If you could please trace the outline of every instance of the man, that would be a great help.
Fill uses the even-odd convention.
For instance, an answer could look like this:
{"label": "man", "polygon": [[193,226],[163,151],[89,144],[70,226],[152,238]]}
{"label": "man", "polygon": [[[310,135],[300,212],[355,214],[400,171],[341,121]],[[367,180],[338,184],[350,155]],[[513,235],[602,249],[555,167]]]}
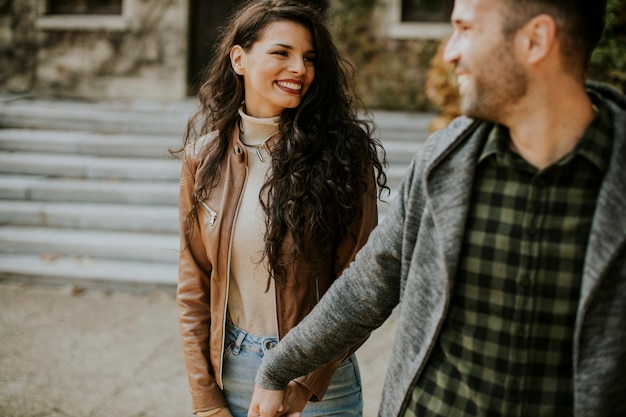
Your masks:
{"label": "man", "polygon": [[456,65],[463,116],[433,135],[413,161],[392,208],[352,264],[307,318],[264,357],[249,415],[267,417],[289,411],[282,389],[292,378],[316,368],[382,324],[398,304],[398,326],[380,408],[380,416],[626,416],[626,164],[626,97],[606,86],[584,83],[584,72],[592,50],[602,33],[606,3],[598,0],[456,0],[452,16],[454,32],[446,48],[445,59]]}

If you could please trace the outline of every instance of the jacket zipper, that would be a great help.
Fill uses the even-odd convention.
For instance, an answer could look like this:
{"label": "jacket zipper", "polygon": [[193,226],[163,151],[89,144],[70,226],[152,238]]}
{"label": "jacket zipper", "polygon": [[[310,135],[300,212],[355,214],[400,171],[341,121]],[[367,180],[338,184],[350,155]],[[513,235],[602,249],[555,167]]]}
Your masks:
{"label": "jacket zipper", "polygon": [[218,214],[214,211],[203,201],[202,203],[201,201],[202,206],[207,210],[210,216],[209,223],[210,226],[214,226],[216,219],[217,215]]}
{"label": "jacket zipper", "polygon": [[222,331],[222,337],[220,359],[220,386],[223,390],[223,367],[224,347],[226,335],[225,334],[227,317],[228,301],[230,282],[231,260],[233,236],[243,193],[247,183],[248,173],[248,167],[245,165],[245,173],[244,182],[239,197],[235,211],[231,228],[228,253],[227,265],[226,288],[223,316]]}

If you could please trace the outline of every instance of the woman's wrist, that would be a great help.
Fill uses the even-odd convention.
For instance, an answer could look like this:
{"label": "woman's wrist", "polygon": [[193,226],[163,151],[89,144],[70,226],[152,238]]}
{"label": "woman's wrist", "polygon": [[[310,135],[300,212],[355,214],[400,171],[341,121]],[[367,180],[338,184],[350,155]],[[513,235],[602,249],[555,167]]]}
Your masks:
{"label": "woman's wrist", "polygon": [[197,412],[196,415],[198,417],[209,417],[214,415],[218,413],[226,407],[222,406],[210,410]]}

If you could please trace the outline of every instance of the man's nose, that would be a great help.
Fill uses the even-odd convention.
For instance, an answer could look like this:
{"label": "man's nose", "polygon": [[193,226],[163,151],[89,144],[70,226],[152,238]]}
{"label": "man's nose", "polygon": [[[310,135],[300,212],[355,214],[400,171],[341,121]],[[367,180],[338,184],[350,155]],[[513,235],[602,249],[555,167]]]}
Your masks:
{"label": "man's nose", "polygon": [[443,58],[444,62],[449,63],[454,63],[458,61],[459,57],[458,46],[455,34],[453,34],[447,41],[444,49]]}

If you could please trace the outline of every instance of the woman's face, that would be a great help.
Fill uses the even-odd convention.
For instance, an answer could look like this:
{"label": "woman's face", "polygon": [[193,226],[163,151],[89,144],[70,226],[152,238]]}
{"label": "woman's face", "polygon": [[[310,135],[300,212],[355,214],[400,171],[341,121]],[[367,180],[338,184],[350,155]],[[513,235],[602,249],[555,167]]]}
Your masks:
{"label": "woman's face", "polygon": [[231,62],[236,73],[243,76],[245,92],[246,113],[251,116],[262,118],[273,117],[279,115],[287,108],[294,108],[299,105],[314,79],[315,73],[315,52],[310,31],[300,24],[289,21],[278,21],[269,24],[264,30],[258,41],[246,52],[240,45],[234,46],[231,51]]}

